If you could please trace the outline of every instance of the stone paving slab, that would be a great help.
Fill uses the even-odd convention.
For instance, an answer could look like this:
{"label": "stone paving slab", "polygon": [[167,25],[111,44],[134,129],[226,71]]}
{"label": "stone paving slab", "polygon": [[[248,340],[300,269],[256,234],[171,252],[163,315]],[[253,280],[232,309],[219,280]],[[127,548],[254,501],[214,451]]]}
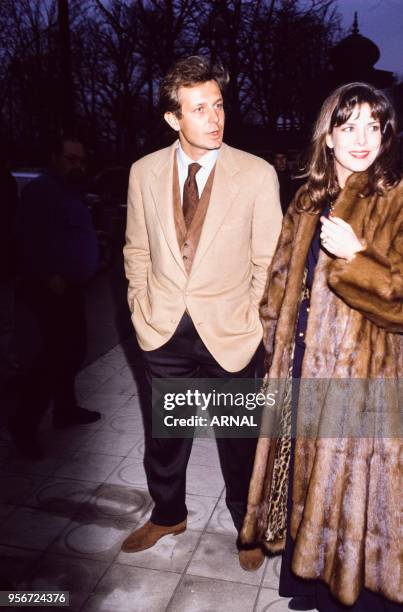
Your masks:
{"label": "stone paving slab", "polygon": [[152,508],[143,465],[144,442],[142,421],[136,384],[130,366],[136,362],[136,348],[130,340],[111,349],[81,372],[78,383],[84,407],[102,412],[102,419],[95,424],[61,431],[53,430],[49,415],[44,421],[40,432],[46,455],[42,462],[30,463],[18,455],[4,429],[0,430],[0,554],[3,561],[0,570],[0,581],[11,588],[70,590],[73,612],[228,612],[245,612],[282,611],[287,609],[287,600],[278,597],[280,558],[270,559],[256,572],[244,572],[239,566],[235,540],[236,535],[224,499],[224,485],[214,440],[195,439],[187,473],[188,530],[182,534],[161,539],[153,549],[134,554],[121,553],[120,546],[125,537],[146,520]]}

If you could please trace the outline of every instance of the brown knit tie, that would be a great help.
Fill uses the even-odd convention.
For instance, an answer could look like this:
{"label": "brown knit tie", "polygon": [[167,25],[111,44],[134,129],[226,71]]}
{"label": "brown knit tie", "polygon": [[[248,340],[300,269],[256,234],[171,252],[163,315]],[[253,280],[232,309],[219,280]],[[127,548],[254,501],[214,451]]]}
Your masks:
{"label": "brown knit tie", "polygon": [[196,181],[196,175],[202,166],[197,163],[191,163],[188,167],[188,176],[184,183],[183,196],[183,211],[186,227],[189,228],[197,208],[199,201],[198,187]]}

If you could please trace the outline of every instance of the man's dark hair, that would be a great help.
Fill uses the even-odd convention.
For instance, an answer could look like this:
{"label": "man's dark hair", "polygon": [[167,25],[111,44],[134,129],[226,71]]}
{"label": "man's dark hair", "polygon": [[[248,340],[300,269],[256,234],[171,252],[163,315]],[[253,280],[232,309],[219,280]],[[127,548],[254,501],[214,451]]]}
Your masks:
{"label": "man's dark hair", "polygon": [[67,142],[71,142],[78,143],[82,144],[85,149],[85,144],[80,136],[75,132],[67,132],[56,136],[50,141],[49,146],[49,153],[50,159],[52,156],[59,157],[63,151],[64,145]]}
{"label": "man's dark hair", "polygon": [[181,106],[178,96],[178,91],[180,87],[191,87],[198,84],[202,84],[212,80],[216,81],[222,93],[229,81],[229,75],[221,63],[213,63],[208,57],[202,56],[190,56],[176,62],[168,72],[162,81],[160,89],[160,101],[159,101],[161,113],[172,112],[179,118],[181,115]]}

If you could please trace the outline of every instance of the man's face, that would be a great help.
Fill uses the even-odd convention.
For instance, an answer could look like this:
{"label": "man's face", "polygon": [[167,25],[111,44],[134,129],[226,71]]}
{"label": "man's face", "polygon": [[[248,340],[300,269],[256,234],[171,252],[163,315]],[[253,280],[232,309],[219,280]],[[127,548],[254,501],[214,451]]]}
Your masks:
{"label": "man's face", "polygon": [[65,178],[68,182],[77,183],[83,181],[86,165],[85,151],[83,146],[80,142],[66,141],[63,144],[63,148],[61,153],[53,158],[53,162],[58,174]]}
{"label": "man's face", "polygon": [[213,80],[190,87],[181,87],[178,91],[178,96],[181,106],[181,117],[177,117],[173,112],[166,113],[165,118],[169,125],[179,133],[179,138],[183,149],[190,158],[196,161],[208,151],[218,149],[222,143],[225,118],[222,95],[217,82]]}
{"label": "man's face", "polygon": [[287,168],[287,158],[285,154],[281,153],[277,153],[274,157],[274,165],[277,171],[282,172],[284,172]]}

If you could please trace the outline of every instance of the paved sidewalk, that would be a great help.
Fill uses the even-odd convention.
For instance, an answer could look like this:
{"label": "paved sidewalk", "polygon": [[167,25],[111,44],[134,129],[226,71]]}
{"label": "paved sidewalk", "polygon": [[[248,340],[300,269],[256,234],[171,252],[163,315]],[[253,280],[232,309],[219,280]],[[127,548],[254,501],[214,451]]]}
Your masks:
{"label": "paved sidewalk", "polygon": [[65,431],[52,430],[49,417],[41,429],[41,438],[46,450],[46,457],[42,462],[31,463],[20,458],[14,449],[4,428],[1,432],[0,545],[2,586],[22,590],[70,590],[70,610],[90,612],[199,612],[204,611],[281,612],[287,610],[287,600],[279,598],[277,590],[280,558],[267,560],[259,571],[250,573],[240,569],[235,542],[235,531],[224,502],[224,487],[214,440],[204,439],[195,440],[188,470],[187,501],[190,512],[187,532],[177,536],[166,536],[150,550],[134,554],[120,553],[120,546],[125,537],[148,516],[151,506],[142,462],[143,450],[143,432],[136,385],[131,368],[136,359],[135,345],[129,341],[118,345],[83,370],[77,379],[81,405],[103,412],[99,423]]}

